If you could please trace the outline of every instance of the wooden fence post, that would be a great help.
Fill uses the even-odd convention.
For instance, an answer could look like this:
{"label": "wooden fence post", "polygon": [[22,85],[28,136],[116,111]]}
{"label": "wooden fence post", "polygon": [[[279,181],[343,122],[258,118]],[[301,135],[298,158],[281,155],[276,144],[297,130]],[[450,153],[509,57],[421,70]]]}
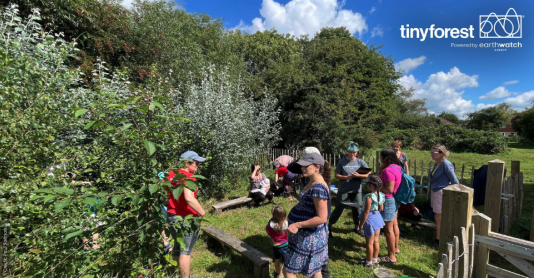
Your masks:
{"label": "wooden fence post", "polygon": [[429,164],[428,178],[427,187],[428,185],[427,192],[427,196],[426,201],[431,200],[431,192],[430,183],[430,179],[432,168],[432,161],[430,161]]}
{"label": "wooden fence post", "polygon": [[504,171],[505,167],[505,162],[498,160],[493,160],[489,162],[488,167],[485,201],[484,206],[484,213],[493,220],[492,223],[491,231],[498,232],[498,228],[499,226],[501,197]]}
{"label": "wooden fence post", "polygon": [[473,188],[474,180],[474,174],[475,168],[476,167],[472,166],[471,173],[471,179],[470,184],[469,186]]}
{"label": "wooden fence post", "polygon": [[380,174],[380,151],[376,151],[376,173],[379,174]]}
{"label": "wooden fence post", "polygon": [[[474,276],[477,278],[487,278],[486,269],[487,265],[489,261],[489,251],[487,245],[483,243],[477,243],[477,244],[474,266]],[[487,216],[483,214],[472,214],[472,222],[473,222],[476,235],[488,236],[490,232],[492,219]]]}
{"label": "wooden fence post", "polygon": [[[445,187],[443,190],[442,215],[441,219],[439,255],[447,252],[448,244],[454,240],[454,237],[462,234],[462,228],[471,227],[472,209],[474,191],[473,189],[460,184],[455,184]],[[468,273],[469,269],[465,269],[464,264],[457,263],[459,277],[464,277],[464,273]],[[463,250],[469,246],[463,247],[464,242],[462,240],[462,246],[458,246],[460,250]]]}
{"label": "wooden fence post", "polygon": [[513,177],[520,172],[520,161],[513,161],[515,160],[511,161],[511,176]]}
{"label": "wooden fence post", "polygon": [[533,211],[531,221],[530,236],[530,241],[534,241],[534,208]]}

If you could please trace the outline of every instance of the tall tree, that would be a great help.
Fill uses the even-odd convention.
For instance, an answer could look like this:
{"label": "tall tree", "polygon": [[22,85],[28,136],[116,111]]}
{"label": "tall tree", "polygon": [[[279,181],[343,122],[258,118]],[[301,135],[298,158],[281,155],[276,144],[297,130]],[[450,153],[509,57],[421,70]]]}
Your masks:
{"label": "tall tree", "polygon": [[497,130],[504,123],[509,123],[514,114],[516,114],[516,111],[512,109],[511,105],[506,103],[502,103],[495,106],[490,107],[486,108],[467,114],[467,126],[469,129],[482,130]]}
{"label": "tall tree", "polygon": [[442,118],[455,124],[458,125],[460,124],[460,120],[455,114],[443,111],[443,112],[438,115],[438,117]]}

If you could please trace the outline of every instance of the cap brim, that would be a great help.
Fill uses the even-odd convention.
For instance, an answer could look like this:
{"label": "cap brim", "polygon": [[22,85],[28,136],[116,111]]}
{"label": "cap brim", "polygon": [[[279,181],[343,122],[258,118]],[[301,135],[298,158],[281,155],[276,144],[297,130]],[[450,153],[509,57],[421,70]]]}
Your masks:
{"label": "cap brim", "polygon": [[192,159],[199,162],[203,162],[207,159],[199,156],[195,158]]}
{"label": "cap brim", "polygon": [[288,171],[295,174],[302,174],[301,167],[297,162],[291,162],[287,167]]}

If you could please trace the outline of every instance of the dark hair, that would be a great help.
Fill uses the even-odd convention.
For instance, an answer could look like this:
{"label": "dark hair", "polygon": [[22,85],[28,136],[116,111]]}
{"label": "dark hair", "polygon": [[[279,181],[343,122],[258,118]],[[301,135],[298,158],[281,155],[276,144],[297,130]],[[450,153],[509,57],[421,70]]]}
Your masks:
{"label": "dark hair", "polygon": [[324,179],[327,186],[329,186],[331,182],[331,166],[329,162],[327,161],[325,161],[325,162],[322,174],[323,178]]}
{"label": "dark hair", "polygon": [[272,217],[272,218],[275,223],[275,225],[273,229],[278,232],[282,232],[283,230],[284,224],[287,218],[287,214],[285,209],[281,206],[276,206],[271,209]]}
{"label": "dark hair", "polygon": [[251,175],[254,171],[255,169],[255,166],[260,166],[260,170],[261,168],[262,167],[258,164],[252,164],[251,167]]}
{"label": "dark hair", "polygon": [[377,196],[378,203],[380,204],[380,191],[383,184],[383,183],[381,179],[378,175],[374,174],[372,174],[368,176],[369,181],[372,181],[367,183],[369,184],[367,185],[371,185],[375,187],[378,193]]}
{"label": "dark hair", "polygon": [[386,159],[386,161],[385,165],[382,166],[382,170],[383,169],[387,167],[392,164],[398,165],[398,166],[402,168],[402,164],[398,157],[397,157],[396,153],[393,149],[389,148],[385,149],[383,149],[380,153],[380,155],[381,157]]}

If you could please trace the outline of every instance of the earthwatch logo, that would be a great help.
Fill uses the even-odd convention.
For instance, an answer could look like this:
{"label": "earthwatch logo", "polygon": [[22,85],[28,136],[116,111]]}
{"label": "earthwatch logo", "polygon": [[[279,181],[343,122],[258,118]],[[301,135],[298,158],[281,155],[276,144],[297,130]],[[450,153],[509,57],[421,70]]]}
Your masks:
{"label": "earthwatch logo", "polygon": [[[490,38],[494,39],[499,38],[504,38],[513,39],[522,38],[522,21],[525,15],[518,15],[514,8],[509,8],[505,15],[498,15],[493,12],[488,15],[479,15],[479,38]],[[435,28],[435,24],[433,24],[428,28],[411,28],[408,23],[406,27],[402,24],[400,29],[402,38],[417,38],[424,42],[426,38],[455,38],[475,38],[473,34],[474,29],[472,24],[467,28]]]}

